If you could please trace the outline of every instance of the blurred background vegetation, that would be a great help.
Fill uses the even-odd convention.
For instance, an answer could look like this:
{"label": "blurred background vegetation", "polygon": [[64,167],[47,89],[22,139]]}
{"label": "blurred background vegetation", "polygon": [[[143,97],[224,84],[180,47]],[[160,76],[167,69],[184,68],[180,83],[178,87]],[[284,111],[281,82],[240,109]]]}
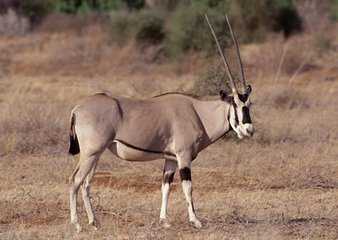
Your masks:
{"label": "blurred background vegetation", "polygon": [[[300,134],[298,125],[289,124],[295,120],[287,117],[290,110],[300,108],[304,113],[319,112],[336,103],[334,99],[337,68],[338,44],[337,40],[338,0],[165,0],[0,0],[0,152],[38,153],[43,145],[47,152],[63,152],[67,143],[62,129],[68,129],[68,115],[71,107],[77,99],[103,89],[111,91],[115,95],[130,96],[144,98],[172,91],[185,92],[204,97],[218,94],[220,89],[227,90],[226,75],[218,57],[213,40],[203,16],[208,13],[228,59],[236,82],[239,78],[239,70],[233,45],[223,15],[228,15],[240,42],[246,76],[255,89],[254,96],[266,109],[276,111],[269,120],[276,118],[276,122],[267,121],[271,126],[276,125],[280,126],[276,133],[272,131],[271,135],[289,139],[289,133],[283,129],[295,129],[296,135]],[[311,122],[311,126],[324,125],[331,121],[331,114],[326,115],[327,120]],[[321,138],[309,134],[309,139],[324,139],[328,130],[323,131]],[[283,118],[279,119],[279,108],[284,108]],[[308,125],[308,115],[304,115],[303,123]],[[323,95],[318,93],[317,87],[322,88]]]}
{"label": "blurred background vegetation", "polygon": [[[14,10],[19,15],[29,19],[31,30],[41,22],[43,18],[50,14],[58,14],[82,16],[96,15],[104,17],[111,30],[113,40],[120,44],[126,43],[134,39],[140,46],[161,44],[166,56],[177,57],[188,51],[209,51],[213,45],[212,40],[207,32],[203,14],[208,12],[218,34],[224,36],[224,15],[228,14],[237,32],[241,42],[249,43],[263,41],[269,32],[282,32],[286,38],[303,30],[303,21],[296,6],[301,0],[258,0],[254,1],[248,0],[134,0],[27,0],[23,1],[17,0],[0,0],[0,12],[4,13],[10,9]],[[330,12],[330,18],[334,21],[338,19],[338,0],[329,0],[324,3]],[[223,37],[222,42],[226,45],[228,37]]]}

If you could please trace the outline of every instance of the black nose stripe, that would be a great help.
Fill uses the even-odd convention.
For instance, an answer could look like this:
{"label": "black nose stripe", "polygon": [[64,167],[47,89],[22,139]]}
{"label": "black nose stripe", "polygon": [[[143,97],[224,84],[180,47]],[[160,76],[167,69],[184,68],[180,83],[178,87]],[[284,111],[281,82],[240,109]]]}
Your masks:
{"label": "black nose stripe", "polygon": [[245,106],[242,108],[243,116],[243,124],[250,123],[252,123],[250,116],[249,108]]}

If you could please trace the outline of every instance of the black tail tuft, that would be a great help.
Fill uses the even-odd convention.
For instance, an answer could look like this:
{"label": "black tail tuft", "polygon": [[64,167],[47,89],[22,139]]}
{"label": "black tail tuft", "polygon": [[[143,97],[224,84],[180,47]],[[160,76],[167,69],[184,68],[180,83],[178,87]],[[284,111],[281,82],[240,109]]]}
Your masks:
{"label": "black tail tuft", "polygon": [[71,125],[69,137],[70,137],[69,152],[70,154],[75,155],[79,153],[80,152],[80,148],[77,136],[75,130],[74,126],[75,124],[75,116],[72,112],[71,121]]}
{"label": "black tail tuft", "polygon": [[70,139],[69,152],[70,154],[75,155],[79,153],[80,151],[79,143],[76,135],[74,136],[75,135],[70,135]]}

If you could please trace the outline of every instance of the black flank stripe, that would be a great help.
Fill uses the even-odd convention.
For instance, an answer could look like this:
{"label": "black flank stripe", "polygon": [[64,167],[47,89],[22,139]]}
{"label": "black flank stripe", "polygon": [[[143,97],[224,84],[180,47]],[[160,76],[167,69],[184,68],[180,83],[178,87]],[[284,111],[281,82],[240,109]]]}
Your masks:
{"label": "black flank stripe", "polygon": [[162,152],[163,151],[158,151],[146,149],[141,148],[130,144],[124,141],[119,139],[115,139],[115,140],[120,142],[128,147],[141,151],[157,154],[163,154],[175,157],[176,155],[172,153],[166,151]]}

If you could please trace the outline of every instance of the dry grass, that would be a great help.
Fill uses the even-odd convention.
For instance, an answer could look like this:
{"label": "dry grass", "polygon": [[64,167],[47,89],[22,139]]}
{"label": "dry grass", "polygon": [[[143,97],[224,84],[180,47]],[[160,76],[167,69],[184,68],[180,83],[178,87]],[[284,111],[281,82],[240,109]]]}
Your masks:
{"label": "dry grass", "polygon": [[[282,49],[283,43],[279,41],[245,48],[245,61],[257,69],[250,79],[254,89],[252,99],[254,103],[252,113],[257,132],[252,140],[239,141],[231,134],[203,152],[193,164],[194,196],[198,213],[204,226],[201,230],[194,230],[187,222],[187,211],[178,179],[175,180],[173,192],[170,198],[169,211],[172,228],[165,230],[158,223],[162,162],[132,163],[119,160],[109,153],[105,153],[100,162],[98,172],[93,180],[92,196],[97,215],[102,227],[98,232],[87,228],[77,237],[69,225],[67,180],[75,163],[72,158],[66,155],[68,134],[68,114],[77,99],[101,89],[107,89],[116,94],[143,97],[166,91],[191,89],[197,76],[192,73],[203,64],[193,57],[187,57],[185,64],[153,63],[144,63],[142,55],[131,46],[120,49],[110,45],[100,27],[91,26],[78,36],[70,32],[38,33],[29,36],[0,40],[0,75],[0,239],[276,239],[338,239],[338,233],[338,148],[338,110],[338,67],[334,61],[337,57],[337,40],[331,40],[334,47],[312,63],[317,66],[300,72],[290,81],[294,68],[287,65],[288,59],[302,52],[293,47],[276,81],[275,75],[281,58],[271,58],[265,61],[277,68],[264,68],[262,63],[253,61],[252,48],[259,52],[264,51],[273,56],[273,48]],[[86,218],[81,203],[81,220],[85,226]],[[306,36],[298,41],[310,38]],[[268,44],[275,47],[266,48]],[[286,70],[292,68],[291,74]]]}

